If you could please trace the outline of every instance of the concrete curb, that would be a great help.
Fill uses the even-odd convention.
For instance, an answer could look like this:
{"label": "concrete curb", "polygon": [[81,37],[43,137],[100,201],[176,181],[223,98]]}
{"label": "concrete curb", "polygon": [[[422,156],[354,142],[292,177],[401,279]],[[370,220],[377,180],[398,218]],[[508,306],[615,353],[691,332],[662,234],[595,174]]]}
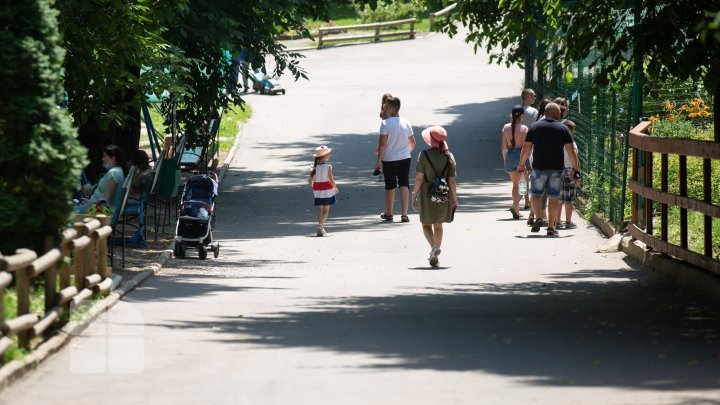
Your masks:
{"label": "concrete curb", "polygon": [[[57,334],[49,339],[40,343],[33,351],[21,360],[14,360],[0,367],[0,392],[36,368],[41,363],[60,350],[75,336],[81,333],[102,314],[108,311],[125,295],[159,272],[172,256],[175,242],[173,241],[168,248],[161,253],[159,262],[144,266],[142,271],[131,279],[122,284],[119,276],[113,277],[113,288],[111,293],[90,308],[83,320],[70,322],[56,332]],[[237,150],[239,144],[241,129],[239,129],[234,143],[227,156],[218,176],[219,183],[222,183]]]}
{"label": "concrete curb", "polygon": [[79,321],[72,321],[56,332],[55,336],[39,344],[33,351],[21,360],[13,360],[0,368],[0,392],[25,375],[36,368],[39,364],[61,349],[75,336],[81,333],[95,320],[101,315],[112,308],[122,297],[138,286],[148,278],[158,272],[172,255],[172,249],[167,249],[161,254],[160,261],[144,267],[143,271],[128,281],[120,285],[119,276],[113,277],[113,286],[121,285],[106,297],[91,307],[83,319]]}
{"label": "concrete curb", "polygon": [[[693,292],[713,302],[720,303],[720,277],[703,269],[663,254],[646,249],[645,244],[632,238],[629,233],[625,233],[619,241],[618,249],[647,268],[659,274],[680,287]],[[606,236],[610,238],[618,232],[602,215],[595,213],[592,217],[590,222],[594,225]]]}

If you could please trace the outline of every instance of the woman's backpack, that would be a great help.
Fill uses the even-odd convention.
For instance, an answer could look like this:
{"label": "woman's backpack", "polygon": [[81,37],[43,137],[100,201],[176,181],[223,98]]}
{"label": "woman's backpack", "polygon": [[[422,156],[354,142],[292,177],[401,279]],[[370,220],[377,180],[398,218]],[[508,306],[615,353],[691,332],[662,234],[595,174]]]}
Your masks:
{"label": "woman's backpack", "polygon": [[439,204],[443,204],[449,202],[449,186],[446,178],[447,174],[447,169],[450,163],[450,159],[449,157],[440,177],[437,172],[426,150],[423,151],[423,152],[435,175],[431,182],[428,182],[428,196],[431,202]]}

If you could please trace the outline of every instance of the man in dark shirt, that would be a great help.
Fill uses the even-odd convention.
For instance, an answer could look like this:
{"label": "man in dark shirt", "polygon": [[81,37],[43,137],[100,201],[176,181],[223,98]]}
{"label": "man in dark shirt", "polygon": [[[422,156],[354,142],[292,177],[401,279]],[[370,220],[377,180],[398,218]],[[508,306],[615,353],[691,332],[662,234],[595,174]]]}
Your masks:
{"label": "man in dark shirt", "polygon": [[[530,189],[532,212],[540,212],[542,205],[542,195],[546,190],[549,202],[547,235],[552,236],[559,235],[554,226],[558,218],[558,206],[562,183],[562,175],[564,167],[564,148],[567,152],[573,164],[573,170],[579,174],[579,161],[574,149],[569,129],[559,121],[561,114],[561,108],[556,103],[549,103],[545,109],[545,119],[536,122],[527,133],[518,168],[519,174],[524,171],[526,161],[532,151],[532,172]],[[541,218],[537,218],[531,229],[532,232],[538,232],[543,222]]]}

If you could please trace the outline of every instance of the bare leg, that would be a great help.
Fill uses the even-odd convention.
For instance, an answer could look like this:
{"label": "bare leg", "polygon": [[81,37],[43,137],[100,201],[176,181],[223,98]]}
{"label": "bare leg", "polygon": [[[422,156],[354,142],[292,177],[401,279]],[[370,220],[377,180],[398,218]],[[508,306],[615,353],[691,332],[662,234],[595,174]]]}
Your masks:
{"label": "bare leg", "polygon": [[403,187],[400,187],[400,189],[401,211],[402,215],[408,216],[409,204],[409,187]]}
{"label": "bare leg", "polygon": [[565,211],[566,223],[570,223],[571,221],[574,207],[572,203],[567,203],[563,206],[565,206]]}
{"label": "bare leg", "polygon": [[519,204],[520,202],[519,187],[519,181],[521,175],[516,172],[509,173],[512,184],[512,199],[513,203],[512,205],[514,212],[519,214],[520,210]]}
{"label": "bare leg", "polygon": [[563,205],[558,199],[558,202],[556,212],[556,222],[559,223],[561,217]]}
{"label": "bare leg", "polygon": [[558,208],[560,208],[560,204],[558,198],[550,197],[548,199],[548,211],[549,215],[548,222],[549,223],[548,227],[553,227],[554,229],[555,224],[559,218],[559,212]]}
{"label": "bare leg", "polygon": [[432,224],[434,237],[434,247],[438,249],[440,248],[442,244],[443,234],[443,225],[441,222],[437,223]]}
{"label": "bare leg", "polygon": [[[531,203],[532,211],[536,213],[541,213],[542,211],[542,195],[532,195],[531,198]],[[535,217],[537,218],[542,218],[539,215]]]}
{"label": "bare leg", "polygon": [[434,237],[432,224],[422,224],[423,232],[424,235],[431,248],[435,248],[434,241]]}
{"label": "bare leg", "polygon": [[542,196],[542,203],[540,212],[540,217],[547,222],[548,222],[548,210],[547,212],[548,205],[548,201],[547,192],[545,191]]}
{"label": "bare leg", "polygon": [[385,204],[386,208],[385,211],[386,215],[390,216],[393,215],[393,209],[395,194],[395,189],[391,189],[393,190],[386,190],[385,195]]}
{"label": "bare leg", "polygon": [[527,190],[524,197],[525,199],[525,206],[530,206],[530,197],[529,193],[530,183],[530,177],[529,172],[525,171],[524,176],[527,186]]}
{"label": "bare leg", "polygon": [[330,206],[328,205],[322,205],[320,211],[320,217],[321,215],[319,222],[321,227],[324,227],[324,225],[329,215]]}

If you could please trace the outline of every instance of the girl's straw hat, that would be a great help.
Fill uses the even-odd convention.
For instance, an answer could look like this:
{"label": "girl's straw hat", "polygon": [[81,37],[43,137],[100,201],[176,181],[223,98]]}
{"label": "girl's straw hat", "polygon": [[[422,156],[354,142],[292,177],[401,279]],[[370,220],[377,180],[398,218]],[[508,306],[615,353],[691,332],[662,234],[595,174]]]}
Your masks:
{"label": "girl's straw hat", "polygon": [[332,149],[326,146],[326,145],[322,145],[318,147],[315,150],[314,156],[317,157],[321,157],[331,153]]}
{"label": "girl's straw hat", "polygon": [[443,127],[439,126],[431,126],[422,131],[421,135],[424,141],[430,146],[434,148],[438,148],[441,152],[449,149],[447,142],[445,141],[447,137],[447,132]]}

